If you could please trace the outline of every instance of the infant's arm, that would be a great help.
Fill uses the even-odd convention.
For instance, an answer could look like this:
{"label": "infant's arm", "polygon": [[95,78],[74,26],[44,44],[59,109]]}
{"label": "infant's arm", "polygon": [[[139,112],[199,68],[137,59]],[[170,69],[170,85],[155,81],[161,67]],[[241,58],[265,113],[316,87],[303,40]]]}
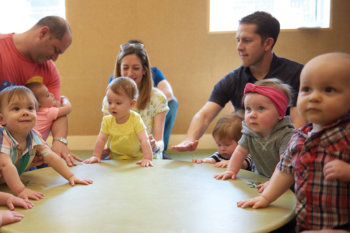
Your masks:
{"label": "infant's arm", "polygon": [[146,130],[143,130],[137,134],[137,136],[140,142],[141,146],[141,150],[144,155],[144,159],[140,161],[139,161],[136,163],[140,165],[143,167],[153,166],[152,162],[153,152],[152,154],[152,149],[150,144],[148,135]]}
{"label": "infant's arm", "polygon": [[6,183],[14,194],[24,199],[28,199],[29,198],[36,200],[38,200],[44,197],[42,193],[31,190],[25,187],[21,180],[20,179],[18,174],[17,169],[13,164],[11,159],[9,155],[2,153],[0,153],[0,169]]}
{"label": "infant's arm", "polygon": [[100,132],[97,138],[95,145],[94,152],[93,151],[93,156],[88,159],[84,160],[84,163],[90,164],[93,163],[100,163],[100,160],[105,146],[108,139],[109,135],[105,134],[100,131]]}
{"label": "infant's arm", "polygon": [[270,183],[263,192],[260,196],[250,199],[243,201],[236,202],[238,207],[247,208],[245,207],[259,208],[268,206],[270,203],[274,201],[286,191],[287,191],[294,181],[294,177],[293,174],[283,173],[279,171],[276,170],[271,178]]}
{"label": "infant's arm", "polygon": [[[270,180],[267,181],[262,184],[257,185],[258,192],[261,193],[265,190],[263,189],[266,189],[270,182]],[[274,173],[279,171],[279,168],[280,162],[278,162],[275,168]],[[282,156],[281,154],[280,158]],[[273,177],[273,174],[272,175]]]}
{"label": "infant's arm", "polygon": [[72,106],[68,98],[64,96],[61,96],[61,106],[58,107],[59,111],[58,112],[58,116],[56,117],[60,117],[66,115],[67,115],[71,112],[72,108]]}
{"label": "infant's arm", "polygon": [[92,184],[92,181],[88,179],[80,179],[74,176],[74,174],[69,168],[65,162],[61,159],[61,157],[51,150],[47,148],[47,151],[45,155],[43,155],[44,159],[45,162],[56,171],[66,179],[68,180],[71,185],[75,185],[75,183],[88,185],[86,184]]}
{"label": "infant's arm", "polygon": [[230,159],[228,165],[228,170],[223,173],[215,175],[214,178],[218,179],[222,179],[224,180],[230,178],[235,179],[238,172],[241,167],[245,157],[248,155],[249,151],[243,147],[239,145],[238,145],[233,153],[233,154]]}

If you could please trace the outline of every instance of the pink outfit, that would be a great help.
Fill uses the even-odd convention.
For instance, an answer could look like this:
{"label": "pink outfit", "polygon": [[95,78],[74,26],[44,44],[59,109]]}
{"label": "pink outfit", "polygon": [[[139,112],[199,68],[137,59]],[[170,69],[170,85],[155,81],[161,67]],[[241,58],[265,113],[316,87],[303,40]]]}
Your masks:
{"label": "pink outfit", "polygon": [[53,121],[57,119],[59,108],[55,107],[47,107],[45,108],[40,108],[37,112],[37,120],[36,124],[34,128],[35,130],[39,131],[39,132],[44,140],[46,141],[50,133],[51,128]]}
{"label": "pink outfit", "polygon": [[38,64],[31,60],[23,56],[17,49],[13,41],[13,34],[5,34],[0,36],[0,84],[2,89],[6,87],[6,85],[25,85],[28,81],[32,79],[37,81],[42,80],[43,84],[46,85],[50,92],[53,93],[56,99],[60,99],[60,78],[56,67],[53,61],[49,60],[41,64]]}

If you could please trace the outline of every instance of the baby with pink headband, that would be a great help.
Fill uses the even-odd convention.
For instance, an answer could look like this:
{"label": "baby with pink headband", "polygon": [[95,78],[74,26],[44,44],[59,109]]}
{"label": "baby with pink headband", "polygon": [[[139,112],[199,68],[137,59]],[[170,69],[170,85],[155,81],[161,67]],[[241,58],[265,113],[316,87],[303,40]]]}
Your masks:
{"label": "baby with pink headband", "polygon": [[254,162],[256,172],[267,177],[271,177],[274,171],[276,166],[280,160],[280,156],[286,148],[289,141],[292,136],[294,128],[289,118],[285,116],[289,102],[291,98],[291,89],[289,85],[283,83],[278,79],[274,78],[272,79],[264,79],[259,81],[254,84],[249,83],[245,86],[243,99],[245,111],[244,121],[242,123],[242,136],[229,162],[227,171],[223,173],[213,176],[217,179],[226,179],[230,178],[235,179],[244,160],[249,154]]}

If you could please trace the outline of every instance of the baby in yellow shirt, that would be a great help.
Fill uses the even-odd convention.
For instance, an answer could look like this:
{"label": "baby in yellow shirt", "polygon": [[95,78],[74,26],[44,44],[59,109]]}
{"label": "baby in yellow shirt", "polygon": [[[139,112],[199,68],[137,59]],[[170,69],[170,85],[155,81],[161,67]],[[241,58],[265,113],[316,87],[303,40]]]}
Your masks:
{"label": "baby in yellow shirt", "polygon": [[108,110],[111,115],[104,116],[101,126],[100,132],[97,139],[92,157],[84,161],[87,164],[100,162],[103,150],[107,141],[107,147],[111,150],[111,154],[118,159],[135,159],[143,157],[141,161],[137,162],[140,166],[145,167],[152,166],[152,150],[148,138],[146,128],[139,114],[131,110],[136,106],[136,100],[138,96],[138,91],[136,83],[131,79],[127,77],[120,77],[115,79],[108,85],[106,93],[108,104]]}

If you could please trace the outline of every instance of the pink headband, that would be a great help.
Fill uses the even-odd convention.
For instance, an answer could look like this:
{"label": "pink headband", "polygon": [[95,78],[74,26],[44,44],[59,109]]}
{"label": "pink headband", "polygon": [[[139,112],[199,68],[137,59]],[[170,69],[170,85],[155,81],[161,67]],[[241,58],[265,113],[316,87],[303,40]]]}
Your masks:
{"label": "pink headband", "polygon": [[288,97],[281,91],[271,87],[265,86],[257,86],[251,83],[247,83],[244,90],[244,95],[247,93],[252,93],[250,92],[257,93],[263,95],[267,97],[272,101],[275,106],[281,117],[284,117],[287,109],[288,103]]}

